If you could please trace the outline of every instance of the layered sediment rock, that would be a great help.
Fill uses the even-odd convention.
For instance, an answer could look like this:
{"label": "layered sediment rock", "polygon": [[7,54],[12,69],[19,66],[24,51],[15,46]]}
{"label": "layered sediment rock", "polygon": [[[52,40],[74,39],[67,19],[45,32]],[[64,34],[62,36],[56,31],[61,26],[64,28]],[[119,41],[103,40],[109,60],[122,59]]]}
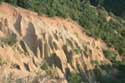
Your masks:
{"label": "layered sediment rock", "polygon": [[[1,40],[0,47],[0,59],[1,57],[3,63],[1,64],[0,73],[0,77],[3,82],[7,81],[7,77],[9,80],[9,75],[13,80],[20,79],[27,80],[28,83],[32,82],[37,83],[37,82],[42,81],[39,83],[47,83],[47,81],[49,81],[48,83],[54,82],[59,83],[67,83],[67,78],[66,80],[67,72],[81,73],[84,80],[90,83],[94,83],[96,81],[95,77],[96,75],[91,71],[94,70],[97,66],[98,65],[104,65],[111,64],[109,60],[108,60],[104,57],[103,50],[107,48],[106,44],[101,40],[100,40],[93,38],[87,34],[86,33],[84,29],[75,22],[69,19],[65,19],[57,17],[54,17],[40,16],[36,13],[21,8],[15,7],[13,7],[7,4],[4,3],[0,5],[0,36]],[[28,80],[31,79],[33,78],[36,80]],[[16,39],[16,42],[12,41]],[[99,69],[103,72],[104,70]],[[38,78],[41,77],[40,79]]]}

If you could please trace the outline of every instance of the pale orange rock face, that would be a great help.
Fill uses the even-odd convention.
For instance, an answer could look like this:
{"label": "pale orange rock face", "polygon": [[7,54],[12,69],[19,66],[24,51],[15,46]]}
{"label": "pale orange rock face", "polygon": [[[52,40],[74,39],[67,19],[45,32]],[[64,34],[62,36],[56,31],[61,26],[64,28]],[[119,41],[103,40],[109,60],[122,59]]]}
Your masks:
{"label": "pale orange rock face", "polygon": [[[16,34],[17,41],[14,45],[10,46],[1,42],[0,47],[0,58],[4,60],[5,64],[2,65],[0,69],[1,76],[0,77],[1,78],[10,74],[15,78],[21,78],[31,76],[31,77],[39,75],[37,73],[41,74],[42,75],[47,74],[46,71],[41,69],[40,67],[44,62],[48,62],[49,70],[56,73],[53,73],[53,76],[61,78],[65,78],[62,81],[54,79],[53,81],[55,81],[58,83],[67,83],[66,78],[65,80],[66,69],[70,69],[68,70],[72,72],[78,73],[80,68],[82,71],[87,70],[93,70],[97,64],[93,64],[92,61],[97,61],[99,65],[110,64],[111,64],[110,61],[105,58],[103,53],[103,49],[107,49],[107,47],[105,43],[101,40],[100,40],[93,38],[86,34],[85,30],[75,22],[70,19],[65,19],[57,17],[38,16],[37,13],[31,11],[16,7],[11,6],[7,4],[4,3],[0,5],[0,36],[1,38],[5,38],[12,33]],[[86,77],[89,82],[92,82],[89,80],[94,80],[94,78]],[[50,78],[48,80],[52,81]],[[53,70],[57,70],[57,72],[55,71]]]}

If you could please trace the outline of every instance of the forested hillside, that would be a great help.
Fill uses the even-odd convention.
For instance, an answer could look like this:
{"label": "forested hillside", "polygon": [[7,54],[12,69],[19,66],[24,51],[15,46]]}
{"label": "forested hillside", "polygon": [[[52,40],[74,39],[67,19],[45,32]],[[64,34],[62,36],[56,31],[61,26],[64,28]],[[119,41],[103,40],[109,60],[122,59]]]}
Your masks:
{"label": "forested hillside", "polygon": [[112,12],[116,15],[122,17],[122,18],[125,17],[125,10],[124,12],[125,8],[125,1],[123,0],[90,0],[92,4],[92,5],[96,6],[100,6],[99,5],[104,7],[104,9],[105,7],[108,12]]}

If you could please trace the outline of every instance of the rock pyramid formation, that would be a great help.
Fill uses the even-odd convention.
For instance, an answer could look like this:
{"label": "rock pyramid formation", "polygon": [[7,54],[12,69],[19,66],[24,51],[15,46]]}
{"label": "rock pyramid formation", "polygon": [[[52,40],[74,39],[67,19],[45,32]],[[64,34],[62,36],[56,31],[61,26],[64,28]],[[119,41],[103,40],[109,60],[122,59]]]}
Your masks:
{"label": "rock pyramid formation", "polygon": [[70,19],[66,19],[57,17],[53,17],[41,16],[34,12],[17,7],[14,7],[3,2],[0,6],[0,79],[1,83],[17,83],[17,81],[25,81],[22,83],[67,83],[67,77],[69,73],[73,73],[80,74],[82,77],[83,81],[90,83],[92,83],[96,82],[96,76],[94,72],[92,71],[97,68],[99,69],[100,75],[103,74],[102,71],[105,72],[104,75],[107,74],[105,70],[98,68],[98,65],[111,65],[110,61],[104,57],[103,50],[107,48],[106,44],[101,40],[94,38],[87,34],[85,30],[75,22]]}

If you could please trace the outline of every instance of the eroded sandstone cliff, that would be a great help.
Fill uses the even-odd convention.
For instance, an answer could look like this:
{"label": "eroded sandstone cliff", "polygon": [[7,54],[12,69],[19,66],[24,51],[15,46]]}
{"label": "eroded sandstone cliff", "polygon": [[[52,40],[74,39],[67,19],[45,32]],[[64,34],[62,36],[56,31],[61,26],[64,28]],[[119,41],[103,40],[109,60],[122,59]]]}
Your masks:
{"label": "eroded sandstone cliff", "polygon": [[98,67],[98,65],[111,65],[110,61],[104,57],[103,50],[107,48],[106,44],[101,40],[93,38],[87,34],[86,33],[84,29],[75,22],[69,19],[65,19],[57,17],[49,18],[51,17],[43,16],[39,16],[37,13],[16,7],[11,6],[7,4],[4,3],[0,5],[0,39],[0,61],[1,59],[0,66],[0,80],[2,83],[6,83],[9,81],[8,80],[13,83],[17,83],[17,81],[22,80],[26,82],[24,83],[53,83],[51,82],[58,83],[67,83],[67,77],[69,73],[70,72],[76,73],[80,74],[84,82],[92,83],[96,82],[96,77],[95,72],[92,71],[97,68],[99,73],[100,71],[100,76],[108,74],[106,71]]}

